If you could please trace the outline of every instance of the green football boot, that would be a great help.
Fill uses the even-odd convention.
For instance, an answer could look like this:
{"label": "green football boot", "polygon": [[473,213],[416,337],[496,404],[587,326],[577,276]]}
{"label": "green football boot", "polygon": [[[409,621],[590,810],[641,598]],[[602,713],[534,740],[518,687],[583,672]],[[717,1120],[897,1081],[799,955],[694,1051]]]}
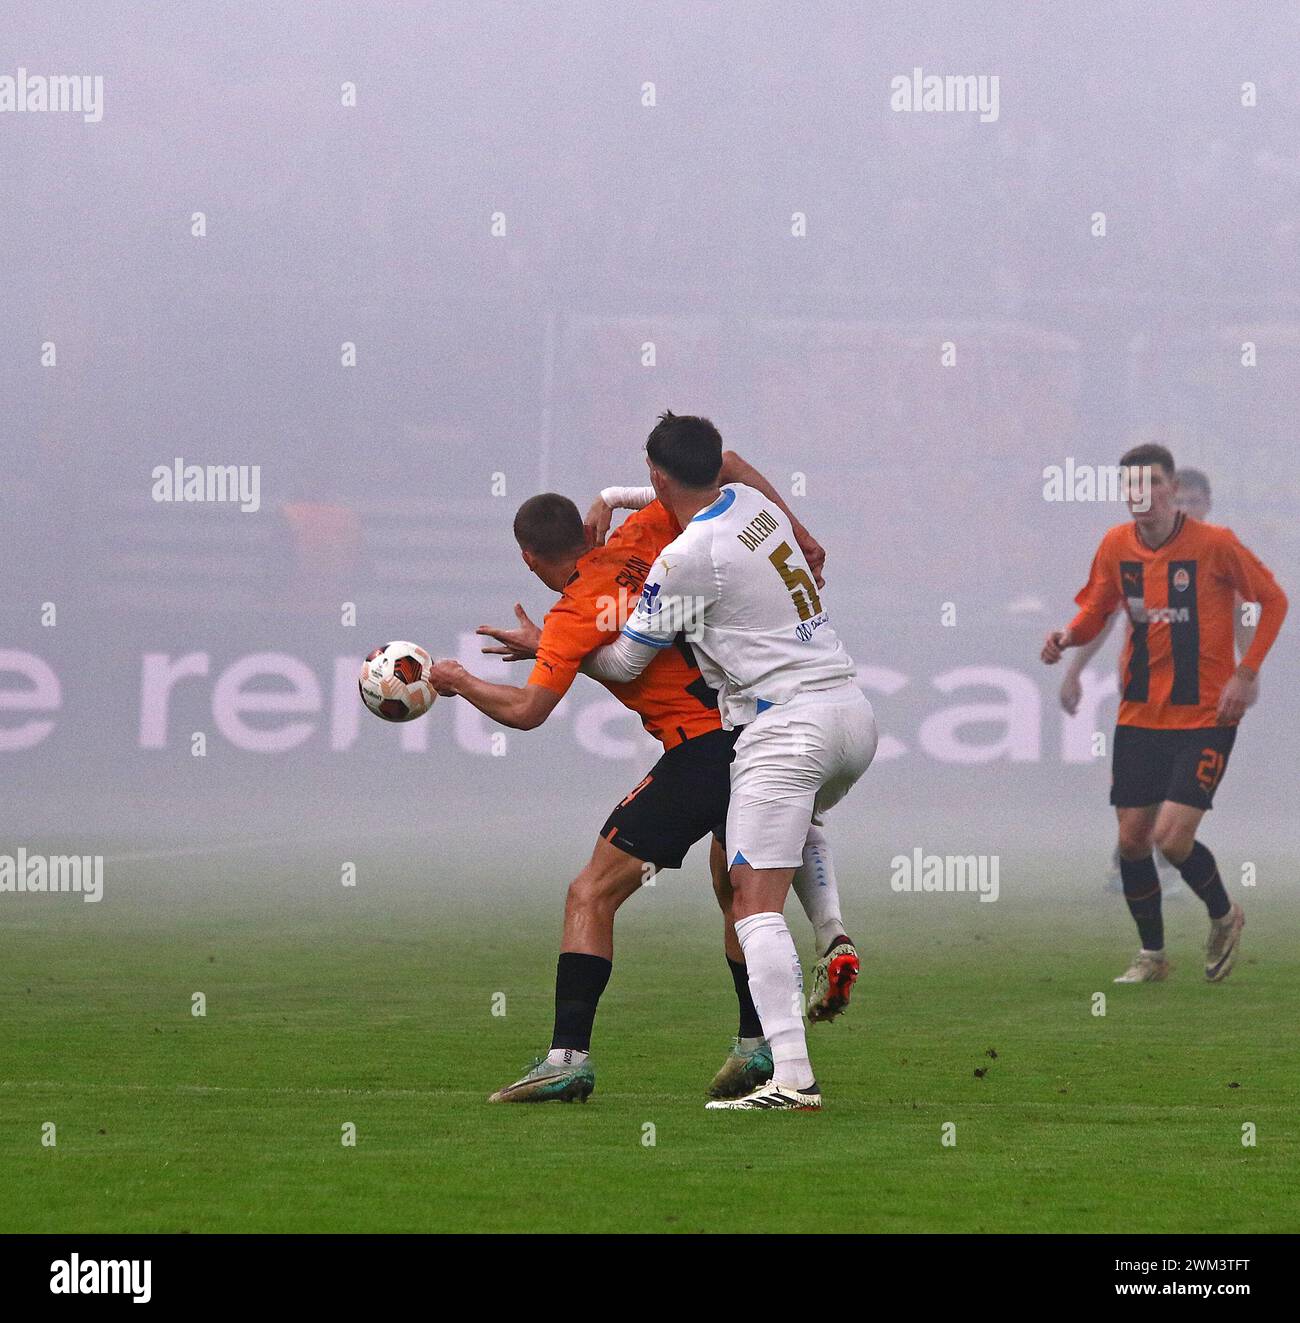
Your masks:
{"label": "green football boot", "polygon": [[709,1097],[716,1099],[732,1099],[745,1096],[772,1080],[774,1068],[769,1045],[765,1039],[752,1049],[745,1050],[737,1037],[733,1042],[732,1047],[722,1067],[714,1078],[707,1092]]}
{"label": "green football boot", "polygon": [[594,1065],[589,1057],[579,1064],[557,1064],[548,1062],[545,1058],[537,1059],[523,1077],[492,1094],[487,1101],[530,1103],[554,1101],[571,1102],[577,1100],[585,1103],[593,1091],[595,1084]]}

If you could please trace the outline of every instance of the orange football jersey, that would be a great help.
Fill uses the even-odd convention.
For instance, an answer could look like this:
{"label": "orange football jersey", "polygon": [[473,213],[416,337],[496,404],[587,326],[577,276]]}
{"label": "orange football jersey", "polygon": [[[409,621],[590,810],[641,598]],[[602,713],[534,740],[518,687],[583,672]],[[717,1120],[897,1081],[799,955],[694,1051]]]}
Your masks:
{"label": "orange football jersey", "polygon": [[[644,580],[659,554],[681,531],[667,510],[657,500],[625,520],[608,538],[606,543],[581,557],[559,600],[544,618],[536,663],[528,682],[566,694],[588,652],[614,640],[639,599]],[[615,697],[639,716],[648,732],[670,749],[685,740],[721,727],[716,692],[705,683],[687,643],[663,649],[637,678],[626,683],[602,682]]]}
{"label": "orange football jersey", "polygon": [[1132,628],[1123,653],[1119,724],[1160,729],[1191,729],[1218,725],[1217,706],[1221,690],[1236,668],[1233,614],[1238,593],[1243,601],[1259,603],[1262,609],[1253,642],[1242,663],[1256,671],[1280,629],[1288,600],[1269,570],[1228,528],[1203,523],[1180,512],[1170,535],[1157,549],[1146,546],[1132,521],[1108,530],[1095,555],[1087,584],[1075,598],[1081,609],[1070,626],[1075,643],[1084,644],[1096,636],[1115,607],[1124,606]]}

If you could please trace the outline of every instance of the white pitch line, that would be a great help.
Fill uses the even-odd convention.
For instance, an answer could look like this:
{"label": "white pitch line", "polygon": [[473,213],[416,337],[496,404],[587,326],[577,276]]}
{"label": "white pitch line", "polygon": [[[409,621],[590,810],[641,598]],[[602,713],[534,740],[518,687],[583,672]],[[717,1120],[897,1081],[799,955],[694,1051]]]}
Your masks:
{"label": "white pitch line", "polygon": [[[151,1092],[279,1095],[357,1098],[417,1098],[464,1097],[486,1100],[486,1094],[480,1090],[458,1089],[417,1090],[409,1089],[366,1089],[239,1086],[124,1084],[37,1080],[33,1081],[0,1080],[0,1089],[51,1089],[66,1092]],[[1117,1104],[1103,1100],[1066,1102],[1045,1099],[965,1100],[955,1104],[951,1098],[937,1098],[921,1104],[928,1109],[957,1106],[974,1110],[1011,1110],[1027,1108],[1153,1112],[1191,1112],[1204,1114],[1205,1104]],[[705,1097],[672,1093],[598,1091],[598,1099],[641,1102],[703,1103]],[[885,1103],[836,1095],[830,1101],[854,1112],[869,1111],[884,1117],[900,1110],[913,1111],[908,1101]]]}
{"label": "white pitch line", "polygon": [[[276,846],[280,847],[305,845],[324,846],[331,838],[319,834],[306,837],[288,837],[281,836],[248,841],[242,841],[111,854],[104,856],[105,863],[177,858],[217,854]],[[386,830],[350,834],[342,844],[350,847],[354,842],[381,839],[387,841],[412,839],[427,834],[421,830],[393,831]]]}
{"label": "white pitch line", "polygon": [[[0,1080],[0,1089],[58,1090],[65,1092],[151,1092],[277,1095],[358,1098],[404,1098],[433,1099],[441,1097],[465,1097],[486,1100],[487,1094],[481,1090],[459,1089],[418,1090],[408,1089],[390,1089],[308,1088],[285,1086],[221,1086],[186,1084],[131,1084],[36,1080],[32,1081]],[[695,1101],[675,1094],[659,1093],[601,1091],[602,1098],[663,1102],[678,1101]]]}
{"label": "white pitch line", "polygon": [[100,1083],[36,1080],[0,1080],[0,1089],[49,1089],[97,1092],[149,1092],[279,1094],[307,1096],[384,1097],[404,1097],[431,1098],[453,1093],[480,1097],[477,1090],[377,1090],[334,1088],[308,1088],[285,1086],[217,1086],[198,1084],[144,1084]]}

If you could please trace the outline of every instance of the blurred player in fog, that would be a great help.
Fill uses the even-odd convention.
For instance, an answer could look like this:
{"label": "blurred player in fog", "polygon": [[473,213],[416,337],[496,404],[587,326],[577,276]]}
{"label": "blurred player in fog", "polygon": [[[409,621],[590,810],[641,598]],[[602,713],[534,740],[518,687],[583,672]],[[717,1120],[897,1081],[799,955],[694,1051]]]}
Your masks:
{"label": "blurred player in fog", "polygon": [[[1211,927],[1206,946],[1205,978],[1214,983],[1226,978],[1235,964],[1244,918],[1241,907],[1229,899],[1213,855],[1196,834],[1222,780],[1241,720],[1254,694],[1259,668],[1286,616],[1287,598],[1266,567],[1226,528],[1203,523],[1178,508],[1174,459],[1165,447],[1147,443],[1125,453],[1120,466],[1145,473],[1149,502],[1131,503],[1132,521],[1112,527],[1101,540],[1087,583],[1076,598],[1080,611],[1066,628],[1047,635],[1041,660],[1054,665],[1068,648],[1091,643],[1122,604],[1132,626],[1125,646],[1119,714],[1113,745],[1111,803],[1116,809],[1123,890],[1142,943],[1135,959],[1117,983],[1162,981],[1171,970],[1164,949],[1161,890],[1151,850],[1157,846],[1207,907]],[[1234,620],[1239,600],[1260,604],[1254,641],[1240,663],[1235,662]]]}
{"label": "blurred player in fog", "polygon": [[[1059,693],[1061,706],[1070,715],[1076,715],[1082,696],[1082,673],[1110,636],[1116,616],[1112,615],[1094,639],[1076,650],[1067,665]],[[1175,490],[1175,501],[1178,508],[1193,519],[1206,521],[1212,509],[1212,493],[1208,478],[1200,469],[1187,468],[1178,471]],[[1168,897],[1179,898],[1185,894],[1177,868],[1156,848],[1153,854],[1163,893]],[[1254,637],[1254,625],[1245,623],[1239,608],[1234,615],[1234,628],[1238,657],[1244,657]],[[1116,846],[1107,880],[1107,890],[1123,893],[1120,854]],[[1247,682],[1248,695],[1247,707],[1253,706],[1258,697],[1258,677]],[[1117,661],[1120,671],[1119,690],[1123,688],[1122,662],[1127,643],[1127,636]]]}

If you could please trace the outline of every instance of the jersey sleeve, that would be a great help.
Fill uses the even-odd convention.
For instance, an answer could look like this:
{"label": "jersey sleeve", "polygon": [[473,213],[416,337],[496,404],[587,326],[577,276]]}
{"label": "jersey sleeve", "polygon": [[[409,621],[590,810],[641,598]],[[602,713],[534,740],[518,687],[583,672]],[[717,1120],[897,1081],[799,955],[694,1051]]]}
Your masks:
{"label": "jersey sleeve", "polygon": [[1110,536],[1106,536],[1100,545],[1094,557],[1087,582],[1076,596],[1075,600],[1081,609],[1068,626],[1075,644],[1086,644],[1097,636],[1121,600],[1121,592],[1117,583]]}
{"label": "jersey sleeve", "polygon": [[1288,599],[1270,571],[1256,555],[1243,545],[1231,530],[1224,529],[1220,545],[1221,573],[1245,602],[1259,603],[1261,611],[1253,640],[1241,663],[1256,672],[1278,634],[1288,609]]}
{"label": "jersey sleeve", "polygon": [[603,489],[600,495],[603,502],[612,509],[623,509],[638,511],[648,506],[656,499],[653,487],[621,487],[614,486]]}
{"label": "jersey sleeve", "polygon": [[565,596],[545,615],[534,666],[527,683],[542,686],[562,695],[570,688],[586,655],[609,638],[609,633],[600,628],[596,611],[584,610],[581,602]]}
{"label": "jersey sleeve", "polygon": [[697,629],[707,608],[717,598],[716,580],[711,559],[699,553],[680,553],[669,547],[655,561],[646,579],[637,607],[623,629],[623,635],[634,642],[659,648],[671,647],[678,633],[684,631],[689,635]]}
{"label": "jersey sleeve", "polygon": [[617,639],[592,655],[588,662],[589,673],[604,680],[627,682],[638,677],[661,650],[672,646],[678,634],[684,631],[689,638],[703,620],[703,612],[716,596],[716,584],[712,561],[705,555],[678,553],[670,546],[653,564],[646,579],[638,605]]}

